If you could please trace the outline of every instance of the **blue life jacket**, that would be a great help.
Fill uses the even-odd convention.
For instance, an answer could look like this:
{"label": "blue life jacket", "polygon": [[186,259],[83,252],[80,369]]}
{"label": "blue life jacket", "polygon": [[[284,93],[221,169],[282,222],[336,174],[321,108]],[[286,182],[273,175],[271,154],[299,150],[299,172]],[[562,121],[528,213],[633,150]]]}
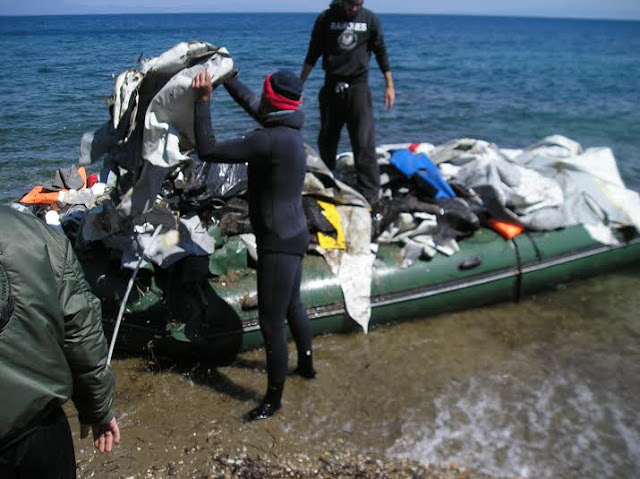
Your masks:
{"label": "blue life jacket", "polygon": [[425,153],[413,153],[406,149],[400,149],[394,151],[391,156],[390,161],[392,165],[409,178],[415,178],[420,186],[427,194],[431,195],[435,198],[452,198],[456,197],[455,193],[442,175],[438,167],[429,158]]}

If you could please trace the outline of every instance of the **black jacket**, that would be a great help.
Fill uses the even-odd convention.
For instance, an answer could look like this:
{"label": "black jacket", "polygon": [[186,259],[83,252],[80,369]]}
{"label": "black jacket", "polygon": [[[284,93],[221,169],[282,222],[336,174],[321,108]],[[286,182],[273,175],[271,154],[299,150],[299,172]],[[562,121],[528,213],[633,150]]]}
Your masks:
{"label": "black jacket", "polygon": [[390,71],[390,67],[380,21],[374,13],[364,8],[359,9],[356,18],[351,21],[346,19],[343,7],[339,4],[335,4],[319,15],[315,22],[309,45],[305,63],[313,66],[321,55],[323,59],[323,67],[325,71],[327,83],[339,81],[347,81],[351,83],[367,81],[368,77],[369,63],[371,52],[375,54],[379,67],[383,73]]}
{"label": "black jacket", "polygon": [[234,99],[255,119],[260,122],[263,127],[236,139],[217,142],[212,128],[209,102],[197,101],[195,107],[195,132],[198,156],[203,160],[224,163],[248,163],[248,189],[250,218],[259,250],[304,255],[308,245],[308,231],[302,204],[302,191],[306,170],[306,157],[301,130],[304,118],[301,111],[278,112],[262,117],[258,114],[260,98],[236,78],[225,83],[226,88]]}

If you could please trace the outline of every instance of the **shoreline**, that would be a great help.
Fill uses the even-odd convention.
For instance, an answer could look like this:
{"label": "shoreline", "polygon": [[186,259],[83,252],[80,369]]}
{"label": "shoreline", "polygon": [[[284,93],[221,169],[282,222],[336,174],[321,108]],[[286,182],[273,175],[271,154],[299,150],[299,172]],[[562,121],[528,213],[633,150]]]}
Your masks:
{"label": "shoreline", "polygon": [[[445,465],[423,464],[413,460],[390,457],[376,450],[372,445],[362,444],[348,432],[336,430],[323,436],[315,430],[305,402],[308,396],[319,395],[323,387],[315,381],[289,379],[282,410],[273,418],[253,423],[243,422],[243,414],[259,400],[264,374],[261,363],[262,350],[242,353],[232,366],[214,369],[198,364],[170,364],[167,369],[160,369],[157,363],[136,357],[114,360],[118,383],[116,401],[117,417],[121,428],[122,440],[109,455],[101,455],[96,452],[90,439],[79,440],[76,412],[70,402],[65,405],[74,438],[79,479],[97,477],[109,479],[175,478],[336,478],[364,478],[485,479],[491,477],[454,463]],[[332,374],[326,364],[319,364],[325,380]]]}

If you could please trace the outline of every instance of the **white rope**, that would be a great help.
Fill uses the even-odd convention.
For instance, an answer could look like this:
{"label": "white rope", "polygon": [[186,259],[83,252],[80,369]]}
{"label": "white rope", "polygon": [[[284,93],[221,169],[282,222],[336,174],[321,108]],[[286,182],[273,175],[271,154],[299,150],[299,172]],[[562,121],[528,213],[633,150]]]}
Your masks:
{"label": "white rope", "polygon": [[108,353],[106,366],[109,366],[111,362],[112,357],[119,330],[128,298],[134,284],[138,272],[148,252],[158,236],[163,226],[159,225],[155,230],[149,242],[142,253],[129,281],[125,294],[121,303],[117,319],[115,325]]}

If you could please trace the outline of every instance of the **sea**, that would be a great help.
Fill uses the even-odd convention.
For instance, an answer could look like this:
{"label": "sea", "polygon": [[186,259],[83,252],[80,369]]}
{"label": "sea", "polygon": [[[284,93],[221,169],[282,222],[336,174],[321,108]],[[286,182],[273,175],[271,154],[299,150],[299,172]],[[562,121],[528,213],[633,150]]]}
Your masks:
{"label": "sea", "polygon": [[[466,317],[439,320],[436,331],[421,330],[421,334],[433,334],[445,342],[452,337],[457,350],[426,344],[403,359],[409,367],[438,367],[437,380],[423,390],[408,377],[397,387],[411,390],[404,401],[401,391],[385,390],[393,400],[394,428],[383,433],[374,446],[389,456],[410,458],[425,463],[459,463],[498,477],[568,477],[623,478],[640,477],[640,338],[640,270],[632,268],[538,298],[522,308],[511,305],[482,310],[483,321],[475,322]],[[387,112],[383,104],[384,82],[373,57],[370,74],[378,144],[420,142],[439,144],[462,137],[486,140],[504,148],[525,148],[550,135],[564,135],[586,147],[611,147],[627,187],[640,191],[640,21],[380,14],[396,87],[396,107]],[[200,40],[228,48],[243,81],[258,91],[265,75],[277,69],[301,70],[315,14],[167,14],[163,15],[131,15],[0,17],[0,203],[11,203],[35,185],[48,181],[57,168],[77,163],[81,134],[98,129],[109,117],[105,99],[113,93],[115,75],[138,65],[139,59],[155,57],[181,41]],[[212,105],[214,127],[223,138],[237,135],[257,126],[221,91],[215,90]],[[304,87],[305,140],[315,148],[319,124],[318,93],[324,77],[319,63]],[[397,341],[393,327],[376,334],[388,342]],[[353,354],[353,347],[340,346],[341,355]],[[339,348],[325,337],[324,350]],[[350,150],[346,131],[340,149]],[[327,425],[348,421],[343,417],[325,421]],[[405,336],[417,340],[413,330]],[[430,354],[438,351],[440,363]]]}

